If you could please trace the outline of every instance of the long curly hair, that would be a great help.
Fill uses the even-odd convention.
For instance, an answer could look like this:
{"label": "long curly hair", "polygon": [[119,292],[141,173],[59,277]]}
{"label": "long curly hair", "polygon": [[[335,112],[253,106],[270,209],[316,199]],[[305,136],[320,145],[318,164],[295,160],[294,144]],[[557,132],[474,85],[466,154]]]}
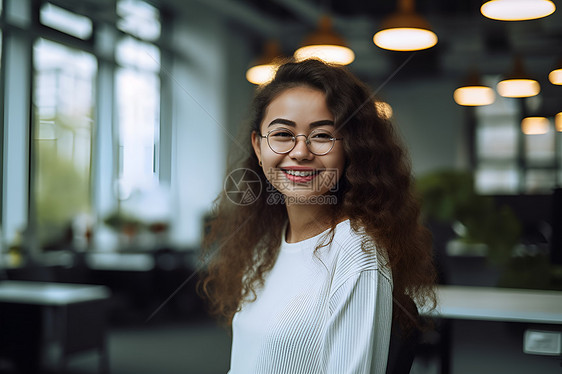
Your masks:
{"label": "long curly hair", "polygon": [[[274,265],[281,243],[282,231],[288,219],[284,204],[271,204],[271,195],[277,193],[266,178],[251,145],[251,132],[260,133],[260,126],[268,105],[286,89],[304,85],[319,90],[325,94],[327,105],[334,117],[335,126],[342,137],[346,164],[336,192],[338,202],[331,211],[332,233],[340,217],[348,217],[354,229],[363,228],[376,245],[377,250],[387,259],[393,275],[393,297],[395,302],[394,315],[403,326],[413,326],[412,319],[404,308],[412,298],[418,306],[435,307],[436,301],[433,287],[436,277],[430,232],[420,222],[420,206],[414,191],[409,159],[392,123],[381,116],[374,104],[374,98],[367,86],[342,67],[330,65],[317,60],[307,60],[300,62],[288,62],[280,66],[273,80],[257,90],[253,102],[249,124],[242,134],[243,138],[242,157],[229,168],[223,194],[218,197],[212,217],[206,227],[207,234],[204,239],[204,259],[209,262],[199,287],[209,301],[212,313],[222,316],[228,325],[243,302],[256,300],[256,292],[264,283],[264,276]],[[252,203],[237,203],[228,192],[240,188],[239,181],[253,179],[261,183],[245,183]]]}

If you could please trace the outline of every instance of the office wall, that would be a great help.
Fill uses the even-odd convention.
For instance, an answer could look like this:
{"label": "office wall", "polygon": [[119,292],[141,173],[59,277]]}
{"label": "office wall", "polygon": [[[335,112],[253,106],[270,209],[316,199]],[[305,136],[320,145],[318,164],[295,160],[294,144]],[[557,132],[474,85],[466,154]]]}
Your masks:
{"label": "office wall", "polygon": [[245,34],[209,8],[193,4],[187,13],[180,14],[174,28],[173,47],[179,55],[169,73],[172,81],[173,112],[172,117],[172,171],[171,186],[174,203],[173,224],[170,237],[172,244],[181,247],[198,248],[201,239],[203,219],[209,212],[215,199],[222,190],[229,148],[233,145],[255,87],[245,80],[244,73],[251,58],[250,47]]}
{"label": "office wall", "polygon": [[381,92],[382,97],[392,105],[394,113],[394,122],[399,130],[409,150],[414,174],[419,175],[438,169],[447,168],[464,168],[468,167],[466,140],[463,136],[465,118],[463,114],[465,109],[454,102],[452,94],[458,83],[453,79],[442,77],[422,78],[390,81]]}
{"label": "office wall", "polygon": [[181,15],[181,21],[174,24],[173,47],[179,54],[169,72],[171,76],[173,104],[172,133],[172,161],[171,184],[174,222],[171,231],[171,242],[180,246],[195,246],[199,244],[202,218],[210,206],[220,189],[224,159],[223,153],[225,133],[225,111],[226,103],[225,86],[225,63],[228,59],[226,52],[225,26],[217,16],[200,7],[192,7],[189,12]]}

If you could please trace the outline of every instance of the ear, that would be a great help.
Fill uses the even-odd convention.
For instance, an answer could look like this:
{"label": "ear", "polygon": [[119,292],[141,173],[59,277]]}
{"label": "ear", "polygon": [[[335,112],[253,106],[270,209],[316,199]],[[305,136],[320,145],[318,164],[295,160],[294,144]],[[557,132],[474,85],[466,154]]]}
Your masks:
{"label": "ear", "polygon": [[256,131],[251,132],[251,136],[252,146],[256,155],[258,159],[258,161],[261,161],[261,144],[262,138],[258,135]]}

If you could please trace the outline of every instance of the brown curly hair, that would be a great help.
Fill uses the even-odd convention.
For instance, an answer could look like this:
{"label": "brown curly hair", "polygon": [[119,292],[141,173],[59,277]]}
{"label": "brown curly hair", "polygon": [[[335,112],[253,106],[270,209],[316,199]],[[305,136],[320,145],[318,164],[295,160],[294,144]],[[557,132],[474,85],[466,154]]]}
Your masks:
{"label": "brown curly hair", "polygon": [[[265,275],[274,265],[281,242],[282,230],[288,220],[284,204],[268,204],[268,197],[276,191],[268,182],[251,147],[251,133],[259,130],[267,106],[286,89],[303,85],[319,90],[325,94],[327,106],[331,110],[337,130],[342,135],[346,164],[336,192],[338,203],[331,210],[332,233],[340,217],[349,217],[353,229],[363,227],[375,243],[378,251],[388,259],[393,275],[393,296],[398,308],[393,308],[395,317],[404,326],[412,326],[412,321],[402,307],[408,304],[408,295],[419,306],[435,307],[434,283],[436,278],[430,233],[420,222],[420,206],[414,192],[409,159],[391,123],[380,116],[373,102],[374,97],[368,88],[343,67],[330,65],[317,60],[306,60],[301,62],[287,62],[279,67],[273,81],[257,90],[252,106],[250,124],[243,133],[244,153],[241,160],[229,169],[229,173],[251,173],[261,180],[261,192],[259,184],[248,184],[258,198],[249,205],[234,204],[225,191],[218,197],[212,220],[208,223],[204,246],[208,264],[205,275],[200,285],[204,295],[208,298],[212,312],[223,317],[228,324],[239,309],[243,300],[255,300],[257,289],[263,285]],[[231,191],[232,178],[227,178],[224,190]]]}

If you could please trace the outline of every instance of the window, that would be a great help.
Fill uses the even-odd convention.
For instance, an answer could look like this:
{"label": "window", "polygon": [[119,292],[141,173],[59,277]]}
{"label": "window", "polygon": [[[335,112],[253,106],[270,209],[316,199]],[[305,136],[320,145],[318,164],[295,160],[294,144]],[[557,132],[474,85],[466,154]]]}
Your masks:
{"label": "window", "polygon": [[161,28],[158,10],[152,6],[143,1],[137,0],[120,0],[117,4],[117,13],[120,18],[117,24],[118,29],[124,32],[143,40],[152,42],[157,40],[160,36]]}
{"label": "window", "polygon": [[58,30],[79,38],[85,40],[91,37],[93,29],[92,22],[89,18],[73,13],[49,3],[45,3],[41,8],[40,13],[40,22],[44,25]]}
{"label": "window", "polygon": [[[548,130],[545,134],[528,135],[523,133],[521,129],[522,111],[522,99],[505,98],[498,95],[495,102],[490,105],[475,108],[476,118],[475,143],[475,187],[478,192],[485,194],[549,193],[557,184],[557,178],[561,181],[562,170],[558,170],[556,159],[562,155],[561,149],[556,150],[556,138],[561,135],[554,130],[554,120],[550,118]],[[487,76],[485,83],[490,86],[495,87],[500,78]]]}
{"label": "window", "polygon": [[[125,205],[120,204],[136,190],[153,190],[158,181],[157,170],[160,123],[160,68],[161,52],[158,44],[161,32],[159,10],[143,1],[134,0],[84,1],[34,0],[0,0],[11,11],[8,20],[1,7],[4,48],[10,47],[0,68],[11,68],[4,75],[12,79],[4,79],[2,93],[10,92],[11,101],[0,112],[12,115],[9,122],[19,132],[9,131],[15,142],[2,133],[3,139],[21,152],[4,152],[12,157],[2,162],[20,173],[4,180],[10,180],[9,190],[3,182],[3,202],[15,202],[3,206],[3,217],[12,217],[2,222],[4,236],[9,243],[20,233],[25,232],[25,238],[45,249],[64,249],[75,238],[85,245],[89,236],[83,236],[90,227],[105,241],[102,222],[111,214]],[[13,63],[7,64],[6,57],[10,57]]]}
{"label": "window", "polygon": [[94,56],[85,52],[68,48],[40,38],[34,45],[34,67],[35,71],[33,104],[34,112],[33,147],[34,162],[33,175],[34,184],[32,192],[35,198],[36,218],[40,243],[45,248],[55,245],[59,248],[72,239],[71,232],[72,222],[82,215],[91,213],[90,180],[91,150],[94,106],[94,87],[97,65]]}
{"label": "window", "polygon": [[158,142],[160,118],[160,51],[157,46],[140,39],[154,40],[160,36],[160,25],[157,11],[146,3],[138,1],[127,0],[118,2],[118,13],[121,18],[118,27],[134,36],[127,35],[121,38],[116,47],[116,60],[120,67],[116,70],[116,79],[119,131],[119,199],[128,199],[134,191],[141,192],[152,189],[158,182],[155,165]]}

